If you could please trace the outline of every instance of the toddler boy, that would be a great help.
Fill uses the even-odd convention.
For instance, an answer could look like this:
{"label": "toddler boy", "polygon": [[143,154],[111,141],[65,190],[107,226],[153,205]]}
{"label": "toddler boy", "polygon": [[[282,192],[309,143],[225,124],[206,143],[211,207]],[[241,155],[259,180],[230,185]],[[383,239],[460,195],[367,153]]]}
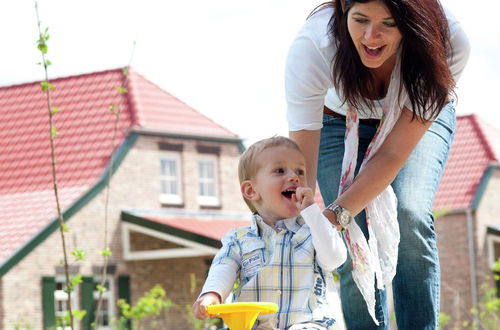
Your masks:
{"label": "toddler boy", "polygon": [[278,313],[260,315],[254,325],[253,329],[332,329],[335,323],[335,310],[339,310],[339,306],[331,306],[331,296],[334,291],[332,271],[346,261],[346,248],[338,232],[323,215],[318,205],[314,203],[313,191],[307,186],[305,160],[298,146],[288,138],[277,136],[256,142],[241,155],[239,166],[239,177],[242,195],[253,214],[251,226],[232,229],[222,240],[223,246],[215,257],[200,296],[193,305],[193,314],[200,319],[208,317],[205,306],[222,303],[231,292],[237,278],[241,281],[234,295],[234,301],[263,302],[275,302],[279,308]]}

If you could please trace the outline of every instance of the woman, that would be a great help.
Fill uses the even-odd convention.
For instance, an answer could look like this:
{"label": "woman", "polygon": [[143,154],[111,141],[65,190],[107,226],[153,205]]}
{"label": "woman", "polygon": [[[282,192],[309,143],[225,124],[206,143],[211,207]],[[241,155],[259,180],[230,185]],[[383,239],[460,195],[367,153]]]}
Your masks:
{"label": "woman", "polygon": [[[388,319],[384,284],[392,279],[396,318],[399,329],[436,329],[438,324],[440,272],[432,213],[432,202],[445,164],[455,128],[454,87],[466,64],[469,53],[468,41],[459,24],[450,13],[442,8],[438,0],[343,0],[326,3],[312,13],[292,44],[288,56],[285,79],[290,137],[296,141],[306,156],[309,186],[315,187],[317,179],[325,204],[329,205],[323,213],[339,228],[347,228],[345,235],[351,258],[340,268],[342,305],[346,326],[350,329],[388,329]],[[357,251],[356,232],[358,227],[369,240]],[[357,216],[351,223],[350,216]]]}

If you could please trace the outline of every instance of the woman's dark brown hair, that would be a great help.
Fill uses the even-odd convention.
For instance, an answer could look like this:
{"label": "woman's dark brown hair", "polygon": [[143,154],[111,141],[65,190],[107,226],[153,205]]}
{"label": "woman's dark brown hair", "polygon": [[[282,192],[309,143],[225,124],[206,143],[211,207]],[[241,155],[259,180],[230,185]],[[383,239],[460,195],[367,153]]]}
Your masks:
{"label": "woman's dark brown hair", "polygon": [[[447,19],[438,0],[378,0],[388,8],[402,36],[401,45],[401,75],[403,83],[400,87],[405,89],[409,97],[414,114],[424,118],[431,118],[437,115],[446,103],[449,93],[453,91],[454,81],[447,62],[447,56],[451,52]],[[373,95],[374,86],[372,76],[368,68],[363,65],[347,29],[347,13],[355,2],[364,3],[376,0],[338,0],[326,3],[325,6],[334,7],[334,14],[329,23],[329,34],[337,47],[337,51],[333,65],[333,76],[335,85],[340,91],[348,104],[361,111],[364,106],[373,111],[375,102],[365,101],[367,96]]]}

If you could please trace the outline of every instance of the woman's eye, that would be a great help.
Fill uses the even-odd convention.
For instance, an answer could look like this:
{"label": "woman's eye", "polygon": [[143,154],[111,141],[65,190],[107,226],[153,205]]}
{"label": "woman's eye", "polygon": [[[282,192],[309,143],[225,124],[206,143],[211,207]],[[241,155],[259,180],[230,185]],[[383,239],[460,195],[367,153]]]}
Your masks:
{"label": "woman's eye", "polygon": [[383,24],[387,27],[396,27],[396,23],[394,22],[384,22]]}
{"label": "woman's eye", "polygon": [[356,22],[362,24],[364,24],[368,22],[368,20],[359,18],[354,19],[355,21]]}

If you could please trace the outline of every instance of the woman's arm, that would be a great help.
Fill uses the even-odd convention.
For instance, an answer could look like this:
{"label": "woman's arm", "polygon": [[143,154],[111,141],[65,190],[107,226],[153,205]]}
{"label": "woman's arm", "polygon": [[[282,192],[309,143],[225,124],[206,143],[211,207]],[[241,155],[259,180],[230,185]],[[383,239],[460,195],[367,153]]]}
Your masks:
{"label": "woman's arm", "polygon": [[[417,118],[412,120],[412,112],[405,107],[400,117],[380,148],[366,164],[364,168],[355,179],[350,187],[333,202],[346,208],[354,216],[363,210],[369,202],[384,190],[393,181],[400,170],[421,138],[430,126],[432,122],[428,121],[424,123]],[[333,224],[337,224],[336,220],[335,213],[327,209],[323,213]]]}
{"label": "woman's arm", "polygon": [[320,135],[320,130],[300,130],[298,131],[289,131],[289,137],[297,143],[299,147],[305,158],[306,164],[306,173],[308,186],[315,192],[316,184],[317,166],[319,149]]}

